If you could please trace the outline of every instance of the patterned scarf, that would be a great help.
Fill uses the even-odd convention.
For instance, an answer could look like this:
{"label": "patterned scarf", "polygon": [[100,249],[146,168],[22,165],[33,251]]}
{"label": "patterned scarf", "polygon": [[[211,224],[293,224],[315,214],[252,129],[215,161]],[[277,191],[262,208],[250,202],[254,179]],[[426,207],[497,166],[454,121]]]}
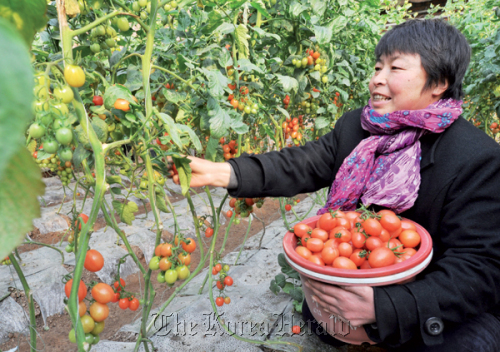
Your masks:
{"label": "patterned scarf", "polygon": [[397,111],[381,115],[373,110],[370,99],[361,114],[361,127],[370,132],[371,136],[362,140],[343,162],[334,180],[326,205],[318,211],[318,215],[326,212],[330,209],[335,210],[339,209],[347,211],[356,209],[360,197],[362,203],[367,206],[374,204],[391,209],[398,214],[412,207],[416,201],[421,180],[420,172],[421,147],[419,138],[428,132],[441,133],[457,119],[462,112],[462,101],[451,99],[442,99],[421,110]]}

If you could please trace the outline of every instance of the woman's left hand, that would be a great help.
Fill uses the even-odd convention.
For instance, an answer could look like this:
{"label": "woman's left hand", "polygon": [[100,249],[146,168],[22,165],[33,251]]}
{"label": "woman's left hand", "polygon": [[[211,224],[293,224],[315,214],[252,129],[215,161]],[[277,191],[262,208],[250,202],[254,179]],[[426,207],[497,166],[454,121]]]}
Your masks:
{"label": "woman's left hand", "polygon": [[324,283],[314,280],[308,279],[305,283],[313,292],[313,299],[326,311],[339,318],[344,321],[348,321],[353,327],[356,327],[376,322],[373,287],[367,286],[338,286]]}

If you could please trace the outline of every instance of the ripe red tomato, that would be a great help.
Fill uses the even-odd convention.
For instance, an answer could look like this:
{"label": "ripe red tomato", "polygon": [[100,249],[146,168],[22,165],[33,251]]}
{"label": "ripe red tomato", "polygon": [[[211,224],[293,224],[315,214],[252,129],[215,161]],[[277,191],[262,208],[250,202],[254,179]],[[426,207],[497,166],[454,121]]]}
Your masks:
{"label": "ripe red tomato", "polygon": [[[126,287],[125,286],[126,284],[125,282],[121,277],[119,282],[117,281],[114,282],[114,287],[117,292],[121,291],[121,287]],[[121,286],[120,285],[121,283]]]}
{"label": "ripe red tomato", "polygon": [[231,102],[231,104],[234,108],[238,108],[239,103],[238,100],[234,99],[232,100],[231,100],[230,104]]}
{"label": "ripe red tomato", "polygon": [[376,248],[372,250],[368,258],[368,261],[371,267],[378,268],[388,266],[394,264],[396,257],[392,250],[386,247],[382,246]]}
{"label": "ripe red tomato", "polygon": [[399,236],[399,240],[403,245],[405,247],[413,248],[417,246],[420,242],[421,240],[420,236],[416,231],[410,230],[403,230]]}
{"label": "ripe red tomato", "polygon": [[214,232],[214,230],[212,228],[208,227],[205,231],[205,236],[208,238],[212,236]]}
{"label": "ripe red tomato", "polygon": [[90,307],[89,309],[90,315],[96,322],[100,322],[104,320],[108,317],[109,313],[109,308],[106,304],[102,304],[98,302],[94,302]]}
{"label": "ripe red tomato", "polygon": [[120,294],[121,293],[118,292],[114,293],[114,295],[111,301],[113,303],[115,303],[119,301],[120,299]]}
{"label": "ripe red tomato", "polygon": [[353,248],[351,244],[346,242],[341,242],[338,247],[339,252],[340,256],[346,257],[349,258],[353,252]]}
{"label": "ripe red tomato", "polygon": [[295,334],[300,334],[301,331],[300,326],[296,325],[292,326],[292,333]]}
{"label": "ripe red tomato", "polygon": [[172,254],[172,244],[168,243],[165,243],[161,245],[160,252],[160,256],[165,257],[170,257]]}
{"label": "ripe red tomato", "polygon": [[369,250],[371,251],[378,247],[383,246],[383,244],[382,240],[378,237],[375,236],[371,236],[367,238],[365,242],[365,247]]}
{"label": "ripe red tomato", "polygon": [[311,251],[307,248],[303,246],[297,246],[295,249],[295,250],[302,258],[307,259],[312,255]]}
{"label": "ripe red tomato", "polygon": [[312,252],[320,252],[323,250],[324,246],[324,242],[321,240],[317,238],[309,238],[306,243],[306,247]]}
{"label": "ripe red tomato", "polygon": [[362,248],[364,247],[366,238],[364,234],[360,232],[356,231],[355,231],[351,233],[351,240],[353,247],[358,248]]}
{"label": "ripe red tomato", "polygon": [[328,232],[320,228],[316,228],[312,230],[311,235],[312,238],[318,238],[324,242],[325,242],[329,239],[329,235]]}
{"label": "ripe red tomato", "polygon": [[335,238],[339,240],[341,242],[348,242],[350,241],[352,236],[350,231],[349,231],[342,227],[335,227],[330,233],[330,239],[334,239]]}
{"label": "ripe red tomato", "polygon": [[331,230],[337,226],[337,219],[334,217],[329,213],[324,213],[319,219],[318,224],[320,228],[326,231],[330,231]]}
{"label": "ripe red tomato", "polygon": [[335,268],[344,269],[357,270],[357,266],[356,265],[351,259],[345,257],[339,256],[339,257],[335,259],[332,265]]}
{"label": "ripe red tomato", "polygon": [[325,263],[321,257],[317,254],[313,254],[308,260],[313,263],[320,266],[324,266],[325,264]]}
{"label": "ripe red tomato", "polygon": [[401,227],[401,221],[393,212],[392,215],[390,210],[386,210],[382,215],[380,221],[380,223],[384,229],[385,229],[389,232],[391,232],[395,231]]}
{"label": "ripe red tomato", "polygon": [[240,88],[240,94],[245,95],[246,95],[250,92],[249,91],[248,87],[244,86],[243,86],[241,87]]}
{"label": "ripe red tomato", "polygon": [[99,271],[103,268],[104,264],[104,259],[100,252],[96,250],[92,249],[91,249],[87,251],[85,260],[84,265],[85,269],[89,270],[87,271],[95,272]]}
{"label": "ripe red tomato", "polygon": [[224,303],[226,304],[230,304],[231,300],[230,297],[226,296],[224,299]]}
{"label": "ripe red tomato", "polygon": [[290,204],[286,204],[285,206],[285,210],[288,211],[289,211],[293,208],[292,207]]}
{"label": "ripe red tomato", "polygon": [[[87,294],[87,288],[85,284],[81,279],[80,282],[78,290],[78,298],[79,302],[83,301],[83,300]],[[65,285],[65,294],[69,299],[71,291],[73,279],[70,279]]]}
{"label": "ripe red tomato", "polygon": [[190,253],[194,252],[196,248],[196,242],[191,238],[186,238],[181,244],[183,249],[187,252]]}
{"label": "ripe red tomato", "polygon": [[92,100],[93,104],[97,106],[99,106],[103,105],[103,97],[101,96],[94,96]]}
{"label": "ripe red tomato", "polygon": [[228,286],[232,286],[233,282],[233,280],[230,276],[226,276],[224,279],[224,285]]}
{"label": "ripe red tomato", "polygon": [[311,227],[307,225],[302,223],[299,223],[295,225],[293,229],[294,233],[296,236],[301,238],[308,234],[312,231]]}
{"label": "ripe red tomato", "polygon": [[329,246],[325,246],[321,253],[321,256],[323,260],[326,265],[331,265],[336,258],[340,255],[338,248],[336,248]]}
{"label": "ripe red tomato", "polygon": [[218,263],[213,267],[218,271],[216,272],[220,272],[222,269],[222,265],[219,263]]}
{"label": "ripe red tomato", "polygon": [[225,286],[221,281],[216,281],[216,285],[219,290],[223,290]]}
{"label": "ripe red tomato", "polygon": [[230,210],[229,209],[226,213],[226,215],[229,219],[230,218],[233,216],[233,212]]}
{"label": "ripe red tomato", "polygon": [[181,264],[188,265],[190,264],[191,260],[191,255],[189,253],[185,254],[184,253],[180,253],[178,256],[178,258],[181,263]]}
{"label": "ripe red tomato", "polygon": [[356,266],[360,267],[366,260],[367,255],[367,251],[365,250],[357,249],[351,254],[350,258],[356,265]]}
{"label": "ripe red tomato", "polygon": [[139,300],[137,298],[133,298],[129,303],[129,309],[133,311],[137,310],[139,308],[140,304]]}
{"label": "ripe red tomato", "polygon": [[224,298],[222,297],[217,297],[215,302],[217,306],[222,306],[224,303]]}
{"label": "ripe red tomato", "polygon": [[127,100],[123,99],[117,99],[114,104],[114,108],[118,110],[122,110],[122,111],[126,112],[130,110],[130,104]]}
{"label": "ripe red tomato", "polygon": [[416,228],[414,224],[407,220],[402,220],[401,223],[401,227],[403,231],[406,230],[411,230],[416,231]]}
{"label": "ripe red tomato", "polygon": [[103,283],[97,283],[92,289],[91,293],[93,298],[98,302],[104,304],[106,304],[112,300],[114,295],[114,292],[110,285]]}
{"label": "ripe red tomato", "polygon": [[120,308],[124,310],[128,308],[129,306],[129,299],[127,298],[123,298],[121,299],[120,299],[118,304]]}
{"label": "ripe red tomato", "polygon": [[374,218],[369,218],[365,220],[361,223],[361,224],[366,233],[367,234],[371,236],[379,236],[382,229],[382,226],[378,220]]}

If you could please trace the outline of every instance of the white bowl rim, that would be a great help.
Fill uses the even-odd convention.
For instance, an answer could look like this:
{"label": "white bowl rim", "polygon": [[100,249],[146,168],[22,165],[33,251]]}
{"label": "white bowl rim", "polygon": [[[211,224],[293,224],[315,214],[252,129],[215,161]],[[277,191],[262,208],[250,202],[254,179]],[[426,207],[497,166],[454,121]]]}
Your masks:
{"label": "white bowl rim", "polygon": [[433,248],[427,257],[419,264],[405,271],[399,273],[386,276],[367,278],[351,278],[328,275],[318,273],[302,267],[294,262],[284,253],[286,261],[298,272],[308,276],[319,279],[321,281],[334,284],[344,284],[367,285],[373,285],[401,281],[409,277],[411,277],[417,274],[425,268],[431,261],[433,254]]}

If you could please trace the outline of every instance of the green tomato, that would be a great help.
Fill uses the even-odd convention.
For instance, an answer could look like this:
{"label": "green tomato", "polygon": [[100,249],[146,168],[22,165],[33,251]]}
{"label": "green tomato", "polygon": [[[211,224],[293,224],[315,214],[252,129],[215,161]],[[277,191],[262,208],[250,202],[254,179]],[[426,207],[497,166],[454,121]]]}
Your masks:
{"label": "green tomato", "polygon": [[258,110],[259,107],[257,103],[253,103],[255,104],[252,104],[252,109]]}
{"label": "green tomato", "polygon": [[129,30],[130,27],[127,18],[123,17],[120,17],[117,22],[117,25],[120,31],[125,31]]}
{"label": "green tomato", "polygon": [[148,2],[147,7],[146,5],[146,9],[147,13],[151,13],[151,2]]}
{"label": "green tomato", "polygon": [[314,68],[315,71],[320,71],[321,67],[321,65],[317,64],[316,64]]}
{"label": "green tomato", "polygon": [[101,48],[99,44],[97,43],[95,43],[90,46],[90,50],[94,53],[99,53],[101,50]]}
{"label": "green tomato", "polygon": [[74,98],[74,94],[70,86],[64,85],[66,86],[60,87],[56,87],[54,90],[54,95],[59,98],[62,102],[62,103],[67,104],[71,102]]}
{"label": "green tomato", "polygon": [[116,43],[114,39],[113,38],[109,38],[105,40],[106,45],[111,48],[116,46]]}
{"label": "green tomato", "polygon": [[148,188],[148,181],[143,180],[143,181],[140,182],[140,184],[139,188],[143,190],[147,190]]}
{"label": "green tomato", "polygon": [[40,119],[40,120],[44,126],[50,126],[53,122],[54,118],[52,114],[44,114]]}
{"label": "green tomato", "polygon": [[159,268],[159,263],[161,258],[159,256],[155,256],[150,260],[149,264],[149,268],[152,270],[158,270]]}
{"label": "green tomato", "polygon": [[180,280],[184,280],[185,279],[190,275],[190,271],[188,267],[185,265],[181,265],[183,266],[179,266],[175,269],[178,275],[178,277]]}
{"label": "green tomato", "polygon": [[59,146],[57,142],[55,140],[51,139],[50,139],[43,142],[43,148],[45,152],[53,154],[53,153],[57,152]]}
{"label": "green tomato", "polygon": [[323,83],[327,83],[328,81],[328,77],[326,76],[324,76],[321,78]]}
{"label": "green tomato", "polygon": [[87,15],[88,13],[88,6],[86,6],[85,2],[83,0],[79,0],[78,3],[81,15]]}
{"label": "green tomato", "polygon": [[94,328],[95,326],[95,322],[93,318],[89,315],[84,315],[80,318],[81,320],[82,326],[84,331],[86,334],[91,332]]}
{"label": "green tomato", "polygon": [[95,335],[95,336],[100,334],[104,329],[105,325],[104,321],[100,321],[102,322],[95,322],[95,324],[94,328],[91,332],[91,334]]}
{"label": "green tomato", "polygon": [[34,87],[33,90],[35,97],[42,99],[47,99],[48,97],[48,93],[47,89],[45,85],[38,85]]}
{"label": "green tomato", "polygon": [[106,50],[110,48],[109,47],[106,43],[107,42],[102,42],[100,43],[100,47],[102,50]]}
{"label": "green tomato", "polygon": [[60,156],[61,160],[66,162],[67,161],[71,161],[73,156],[72,152],[70,148],[65,148],[60,152]]}
{"label": "green tomato", "polygon": [[171,7],[169,4],[167,4],[164,6],[164,10],[167,12],[171,11],[172,8]]}
{"label": "green tomato", "polygon": [[177,271],[173,269],[170,269],[165,272],[165,282],[168,284],[172,284],[176,282],[177,281],[178,275]]}
{"label": "green tomato", "polygon": [[257,114],[258,111],[255,109],[251,109],[251,114]]}
{"label": "green tomato", "polygon": [[68,253],[69,253],[73,252],[74,248],[75,247],[71,244],[69,244],[65,247],[65,251]]}
{"label": "green tomato", "polygon": [[45,135],[45,127],[44,127],[36,122],[32,124],[29,129],[29,133],[32,138],[40,138]]}
{"label": "green tomato", "polygon": [[74,329],[71,329],[69,333],[68,338],[71,343],[76,343],[76,337]]}
{"label": "green tomato", "polygon": [[39,112],[48,111],[50,107],[48,102],[46,101],[38,100],[33,103],[35,112]]}
{"label": "green tomato", "polygon": [[138,12],[140,11],[140,7],[139,2],[135,1],[137,2],[135,2],[132,4],[132,8],[134,12]]}
{"label": "green tomato", "polygon": [[301,65],[302,67],[306,67],[308,64],[308,60],[307,58],[303,58],[301,61]]}
{"label": "green tomato", "polygon": [[60,144],[64,145],[68,145],[72,142],[73,136],[71,129],[64,127],[60,128],[59,128],[56,133],[56,139]]}
{"label": "green tomato", "polygon": [[298,68],[301,68],[302,66],[302,61],[301,60],[297,60],[295,65],[297,69]]}
{"label": "green tomato", "polygon": [[56,110],[58,115],[61,116],[65,116],[69,114],[69,110],[66,104],[63,103],[53,104],[52,108]]}
{"label": "green tomato", "polygon": [[321,72],[324,73],[327,71],[327,66],[321,66]]}
{"label": "green tomato", "polygon": [[102,6],[101,0],[94,0],[92,4],[92,9],[95,10],[99,10]]}
{"label": "green tomato", "polygon": [[95,335],[97,336],[94,336],[94,339],[92,344],[94,344],[94,345],[98,343],[100,340],[100,339],[99,335]]}
{"label": "green tomato", "polygon": [[160,283],[165,283],[165,273],[163,272],[159,272],[161,273],[158,273],[157,277],[157,281]]}
{"label": "green tomato", "polygon": [[148,3],[148,1],[146,0],[138,0],[138,5],[139,3],[140,7],[146,7]]}
{"label": "green tomato", "polygon": [[[117,33],[113,27],[109,26],[106,29],[106,34],[111,37],[113,38],[116,37]],[[117,25],[118,25],[119,19],[118,19],[115,17],[113,17],[113,21],[114,19],[116,23],[113,23]]]}
{"label": "green tomato", "polygon": [[247,105],[244,109],[245,113],[250,114],[252,109],[251,108],[251,107]]}
{"label": "green tomato", "polygon": [[223,271],[227,273],[230,269],[229,265],[225,264],[223,267]]}
{"label": "green tomato", "polygon": [[146,12],[142,11],[140,15],[140,16],[142,20],[147,20],[148,16]]}
{"label": "green tomato", "polygon": [[294,65],[295,66],[297,62],[297,60],[296,59],[292,59],[292,65]]}
{"label": "green tomato", "polygon": [[59,119],[55,119],[53,123],[53,129],[57,130],[63,127],[64,127],[64,123],[63,120]]}
{"label": "green tomato", "polygon": [[177,2],[175,1],[171,1],[170,4],[171,7],[173,8],[177,7]]}
{"label": "green tomato", "polygon": [[97,36],[104,36],[106,34],[106,30],[104,26],[100,25],[101,26],[96,27],[95,32]]}
{"label": "green tomato", "polygon": [[94,340],[94,335],[93,335],[90,333],[86,333],[85,336],[85,342],[87,342],[89,344],[93,344]]}

